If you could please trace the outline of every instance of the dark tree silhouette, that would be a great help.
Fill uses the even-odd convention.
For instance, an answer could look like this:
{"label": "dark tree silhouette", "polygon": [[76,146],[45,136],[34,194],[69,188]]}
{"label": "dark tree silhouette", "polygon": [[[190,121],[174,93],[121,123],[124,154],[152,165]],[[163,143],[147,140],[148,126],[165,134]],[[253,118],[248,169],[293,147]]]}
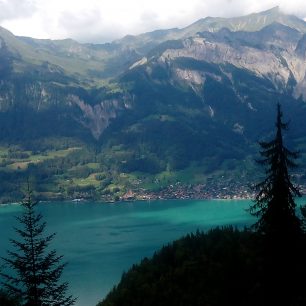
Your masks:
{"label": "dark tree silhouette", "polygon": [[56,250],[49,250],[49,245],[55,234],[45,236],[44,233],[47,223],[42,221],[42,214],[36,213],[35,209],[37,202],[32,200],[32,194],[28,186],[27,196],[22,204],[24,211],[22,215],[16,218],[22,227],[14,229],[20,238],[20,240],[10,239],[16,251],[8,251],[8,258],[3,258],[6,264],[12,271],[1,274],[4,280],[3,283],[5,289],[13,296],[19,297],[23,305],[30,306],[68,306],[75,304],[75,299],[71,296],[66,297],[65,294],[68,286],[67,282],[59,284],[60,278],[65,265],[60,263],[63,256],[57,256]]}
{"label": "dark tree silhouette", "polygon": [[283,143],[282,130],[286,130],[289,125],[282,121],[282,112],[279,103],[277,109],[276,132],[275,138],[269,142],[259,142],[262,149],[260,153],[263,158],[257,162],[266,166],[266,177],[263,182],[259,183],[256,187],[258,191],[256,198],[255,203],[251,208],[251,213],[260,218],[255,226],[259,232],[268,235],[296,236],[302,233],[301,221],[296,214],[296,205],[294,201],[294,196],[301,196],[297,188],[292,184],[288,170],[288,168],[292,168],[296,167],[294,160],[298,157],[298,153],[291,151],[285,147]]}
{"label": "dark tree silhouette", "polygon": [[20,306],[20,304],[17,298],[16,297],[12,297],[10,296],[5,292],[1,290],[0,291],[0,305],[3,306]]}
{"label": "dark tree silhouette", "polygon": [[263,271],[265,299],[265,305],[298,305],[293,303],[299,283],[297,275],[300,272],[299,267],[303,232],[302,227],[302,223],[296,212],[296,205],[294,201],[294,196],[300,196],[298,189],[292,184],[288,169],[296,167],[294,160],[298,157],[298,153],[290,151],[283,143],[282,131],[287,129],[288,125],[282,121],[282,112],[279,103],[277,107],[276,134],[273,140],[269,142],[261,142],[260,145],[262,149],[260,153],[262,157],[258,162],[266,167],[266,178],[256,186],[258,192],[254,203],[250,209],[251,213],[259,218],[255,226],[257,232],[261,235],[263,248]]}

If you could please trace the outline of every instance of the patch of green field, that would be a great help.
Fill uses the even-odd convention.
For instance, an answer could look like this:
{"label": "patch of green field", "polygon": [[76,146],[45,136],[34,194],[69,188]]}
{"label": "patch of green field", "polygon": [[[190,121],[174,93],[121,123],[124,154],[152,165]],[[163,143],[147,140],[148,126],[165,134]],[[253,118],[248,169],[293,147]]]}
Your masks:
{"label": "patch of green field", "polygon": [[73,152],[77,150],[81,150],[81,148],[79,147],[73,147],[69,148],[61,150],[48,151],[47,150],[46,155],[33,155],[33,159],[34,158],[41,160],[47,159],[60,157],[64,157]]}
{"label": "patch of green field", "polygon": [[6,147],[0,147],[0,163],[2,163],[5,158],[6,160],[8,152],[8,148]]}
{"label": "patch of green field", "polygon": [[100,183],[96,178],[97,173],[92,173],[86,178],[73,178],[72,180],[73,184],[80,186],[86,186],[91,185],[97,187],[98,187]]}
{"label": "patch of green field", "polygon": [[99,169],[100,165],[99,163],[87,163],[86,166],[91,169],[95,170]]}
{"label": "patch of green field", "polygon": [[[10,164],[9,164],[4,167],[10,170],[23,170],[27,169],[29,164],[35,164],[40,163],[46,160],[64,157],[77,150],[78,150],[82,149],[78,147],[71,147],[73,148],[69,148],[61,150],[53,150],[44,152],[44,154],[34,154],[30,151],[19,151],[19,153],[29,155],[25,158],[11,158],[10,160]],[[2,148],[2,151],[0,149],[0,156],[3,151],[3,155],[8,156],[8,148],[6,152],[4,148]]]}
{"label": "patch of green field", "polygon": [[6,166],[7,169],[14,170],[23,170],[27,169],[29,164],[32,163],[38,163],[38,161],[34,162],[36,161],[31,162],[33,161],[24,161],[20,162],[13,162],[13,163]]}
{"label": "patch of green field", "polygon": [[6,147],[1,147],[0,145],[0,156],[5,155],[9,154],[8,153],[8,148]]}

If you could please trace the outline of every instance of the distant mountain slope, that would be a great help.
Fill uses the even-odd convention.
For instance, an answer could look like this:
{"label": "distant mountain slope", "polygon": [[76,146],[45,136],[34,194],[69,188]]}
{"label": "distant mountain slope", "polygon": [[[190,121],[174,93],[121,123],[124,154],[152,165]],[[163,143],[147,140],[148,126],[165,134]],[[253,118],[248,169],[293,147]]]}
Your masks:
{"label": "distant mountain slope", "polygon": [[[241,17],[228,18],[208,17],[199,20],[186,28],[178,29],[159,30],[142,34],[135,36],[130,35],[111,43],[103,44],[81,44],[70,39],[60,40],[49,40],[35,39],[24,37],[16,37],[7,30],[0,28],[0,36],[3,43],[5,43],[9,51],[25,63],[40,65],[47,62],[51,65],[56,65],[67,74],[70,76],[74,75],[80,80],[87,81],[87,86],[97,85],[101,84],[98,80],[116,76],[130,64],[149,52],[153,48],[165,41],[183,39],[194,36],[199,32],[207,31],[212,32],[216,32],[224,28],[234,31],[257,31],[273,23],[279,23],[297,30],[302,33],[306,33],[306,22],[294,16],[284,14],[276,7],[270,10]],[[23,68],[20,62],[19,69]]]}
{"label": "distant mountain slope", "polygon": [[64,72],[67,76],[72,77],[81,82],[86,86],[94,86],[103,84],[103,79],[118,74],[118,66],[120,72],[125,68],[126,62],[130,63],[134,61],[138,58],[134,50],[131,50],[126,47],[116,46],[111,46],[110,44],[100,45],[81,44],[70,39],[53,41],[51,40],[42,40],[23,37],[17,37],[5,29],[0,28],[0,37],[1,41],[6,47],[9,53],[13,55],[16,72],[24,72],[26,66],[31,65],[40,66],[47,63],[52,66],[56,66],[60,70]]}
{"label": "distant mountain slope", "polygon": [[170,40],[174,40],[187,38],[195,35],[199,32],[207,31],[212,32],[216,32],[224,28],[226,28],[232,31],[245,31],[249,32],[254,31],[258,31],[271,24],[275,23],[279,23],[297,30],[302,33],[306,33],[306,22],[300,19],[295,16],[282,13],[278,7],[275,7],[269,10],[240,17],[228,18],[212,17],[208,17],[201,19],[186,27],[181,29],[176,28],[167,30],[159,30],[142,34],[135,36],[129,35],[121,39],[114,42],[115,44],[127,46],[134,48],[141,53],[145,53],[158,44]]}
{"label": "distant mountain slope", "polygon": [[[305,57],[306,46],[305,41],[306,23],[294,16],[282,14],[277,7],[264,12],[236,18],[205,18],[185,28],[152,32],[133,37],[127,37],[109,44],[101,45],[81,44],[69,39],[61,41],[41,40],[15,36],[4,29],[0,29],[1,52],[0,60],[1,82],[0,87],[1,98],[0,107],[2,113],[15,107],[28,108],[40,112],[56,107],[76,124],[89,129],[97,140],[115,117],[123,111],[135,106],[139,96],[130,90],[132,84],[139,88],[144,80],[137,80],[139,67],[145,69],[149,87],[158,91],[157,87],[164,83],[180,91],[183,86],[189,89],[196,98],[202,100],[211,114],[215,111],[206,97],[202,96],[207,82],[214,75],[209,70],[213,64],[233,90],[233,96],[252,109],[254,96],[239,92],[235,76],[224,67],[232,66],[234,70],[241,69],[255,78],[259,78],[259,82],[268,82],[278,94],[286,94],[296,98],[305,98],[305,74],[306,70]],[[157,74],[148,73],[154,68],[159,70]],[[257,92],[262,89],[256,87]],[[268,93],[272,90],[265,89]]]}
{"label": "distant mountain slope", "polygon": [[212,32],[216,32],[223,28],[227,28],[232,31],[248,31],[246,32],[258,31],[269,25],[273,23],[279,23],[284,25],[295,29],[303,33],[306,33],[306,23],[302,20],[295,16],[282,13],[278,6],[273,8],[259,13],[255,13],[248,15],[240,17],[226,18],[221,18],[207,17],[198,21],[184,29],[184,34],[189,33],[193,35],[197,32],[208,31]]}
{"label": "distant mountain slope", "polygon": [[[233,175],[250,168],[252,158],[256,152],[255,142],[269,134],[274,121],[275,104],[281,101],[286,115],[293,123],[289,135],[290,145],[302,151],[302,161],[306,161],[304,139],[306,108],[306,23],[294,16],[286,15],[275,8],[266,12],[228,19],[220,18],[205,18],[183,29],[162,30],[124,38],[105,45],[83,44],[68,39],[62,41],[40,40],[16,36],[0,27],[0,149],[10,143],[22,146],[22,156],[28,154],[26,148],[44,150],[46,139],[51,139],[56,148],[67,148],[68,144],[74,144],[72,152],[75,169],[68,171],[69,158],[63,160],[65,167],[61,174],[49,173],[48,162],[44,164],[46,175],[44,184],[49,188],[52,180],[64,186],[67,194],[74,194],[67,178],[76,173],[83,178],[72,182],[83,188],[84,179],[97,190],[108,193],[110,188],[117,190],[154,188],[163,182],[163,186],[177,182],[179,176],[184,180],[200,182],[205,176],[222,170]],[[0,159],[0,173],[7,171],[14,177],[14,168],[21,175],[25,175],[31,159],[13,159],[6,153]],[[41,172],[41,160],[35,164],[35,174]],[[78,153],[79,146],[88,149],[87,153]],[[100,170],[95,169],[98,159]],[[100,185],[98,178],[103,178]]]}

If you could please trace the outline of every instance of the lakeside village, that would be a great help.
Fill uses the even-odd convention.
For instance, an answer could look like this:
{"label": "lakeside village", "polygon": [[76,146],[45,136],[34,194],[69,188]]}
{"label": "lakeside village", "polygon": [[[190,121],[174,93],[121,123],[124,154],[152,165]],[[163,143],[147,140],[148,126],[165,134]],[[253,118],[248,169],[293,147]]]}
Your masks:
{"label": "lakeside village", "polygon": [[[254,182],[251,183],[245,176],[232,178],[222,176],[222,177],[216,177],[208,178],[205,183],[197,184],[188,184],[180,182],[173,183],[167,186],[159,186],[159,182],[156,180],[156,188],[152,190],[148,190],[139,186],[140,181],[134,182],[134,186],[129,188],[127,191],[120,195],[109,192],[98,195],[87,191],[81,190],[75,191],[73,194],[73,201],[76,202],[95,199],[99,201],[112,203],[122,201],[128,201],[141,200],[145,201],[150,200],[160,200],[181,199],[181,200],[192,199],[254,199],[257,192],[254,187]],[[306,181],[304,175],[296,174],[292,176],[296,186],[302,195],[306,195]],[[260,183],[260,179],[256,178],[255,181]]]}
{"label": "lakeside village", "polygon": [[182,185],[179,183],[170,186],[158,191],[147,191],[142,189],[138,191],[134,191],[130,190],[119,199],[123,201],[142,200],[155,200],[178,199],[248,199],[253,198],[255,194],[247,189],[247,187],[242,187],[229,190],[229,187],[224,187],[220,189],[217,187],[207,188],[205,184],[193,185]]}
{"label": "lakeside village", "polygon": [[[130,190],[123,195],[120,199],[121,201],[144,200],[155,200],[178,199],[255,199],[256,192],[251,185],[241,184],[237,183],[233,181],[225,186],[221,181],[218,183],[214,182],[214,184],[184,185],[178,182],[174,185],[170,185],[163,189],[156,191],[147,191],[143,189],[136,191]],[[306,184],[298,184],[297,186],[300,191],[302,195],[306,195]]]}

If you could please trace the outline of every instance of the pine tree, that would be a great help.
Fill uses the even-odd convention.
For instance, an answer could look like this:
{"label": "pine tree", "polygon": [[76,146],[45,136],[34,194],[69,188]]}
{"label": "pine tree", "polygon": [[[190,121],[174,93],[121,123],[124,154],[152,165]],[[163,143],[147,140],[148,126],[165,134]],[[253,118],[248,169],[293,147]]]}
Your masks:
{"label": "pine tree", "polygon": [[56,234],[44,235],[46,223],[42,221],[42,215],[34,210],[38,202],[32,200],[32,194],[28,187],[27,197],[22,204],[24,211],[22,215],[17,218],[21,228],[14,228],[20,240],[10,239],[16,251],[8,251],[8,258],[3,258],[6,266],[12,270],[10,274],[6,273],[1,273],[4,280],[3,284],[5,289],[13,296],[17,296],[22,300],[22,305],[31,306],[67,306],[75,304],[75,299],[71,296],[66,297],[65,294],[68,286],[67,282],[59,284],[60,278],[66,264],[61,264],[62,256],[57,255],[55,250],[49,250],[49,245]]}
{"label": "pine tree", "polygon": [[251,213],[259,218],[255,226],[262,241],[263,275],[262,286],[263,284],[264,300],[263,305],[305,305],[296,303],[297,292],[297,288],[301,287],[301,283],[297,275],[301,273],[301,267],[303,248],[302,236],[303,238],[302,222],[296,214],[296,205],[294,201],[294,196],[300,196],[298,189],[292,184],[288,169],[296,167],[295,159],[298,157],[298,153],[291,151],[285,147],[283,140],[282,131],[287,129],[289,125],[282,121],[282,112],[279,103],[277,107],[276,132],[273,140],[269,142],[261,142],[260,145],[262,149],[260,153],[262,157],[258,162],[266,167],[266,178],[256,186],[258,192],[254,204],[250,209]]}
{"label": "pine tree", "polygon": [[273,140],[269,142],[261,142],[260,145],[262,149],[260,153],[263,158],[257,162],[266,166],[266,178],[255,187],[258,191],[255,201],[250,210],[252,214],[259,218],[255,226],[259,233],[271,236],[283,236],[290,237],[299,235],[302,231],[302,226],[301,221],[296,214],[296,205],[294,201],[294,196],[301,196],[297,188],[292,184],[288,169],[296,167],[294,160],[298,157],[298,153],[291,151],[283,145],[283,141],[282,130],[287,130],[289,124],[282,122],[282,112],[279,103],[277,107],[276,134]]}

